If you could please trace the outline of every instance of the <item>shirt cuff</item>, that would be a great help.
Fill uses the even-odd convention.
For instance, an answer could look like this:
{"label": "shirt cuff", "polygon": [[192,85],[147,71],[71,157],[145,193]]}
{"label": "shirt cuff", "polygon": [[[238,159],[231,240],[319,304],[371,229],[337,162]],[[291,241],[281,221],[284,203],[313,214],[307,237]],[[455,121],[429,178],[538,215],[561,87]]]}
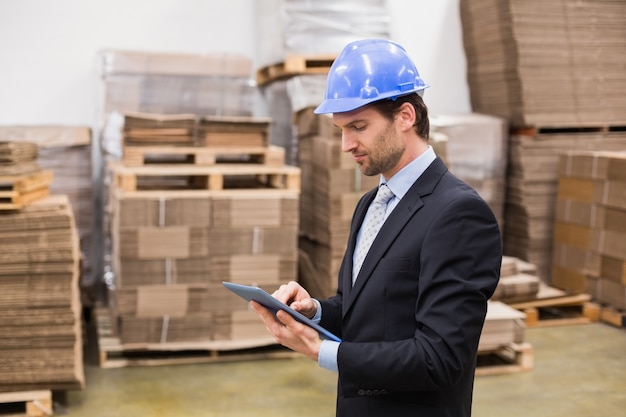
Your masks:
{"label": "shirt cuff", "polygon": [[317,305],[316,312],[315,314],[311,319],[314,323],[319,324],[319,321],[320,323],[322,313],[321,304],[319,301],[319,300],[312,298],[313,302]]}
{"label": "shirt cuff", "polygon": [[318,362],[319,366],[325,369],[329,370],[333,372],[338,372],[337,355],[338,350],[340,343],[338,342],[327,340],[323,340],[321,344],[320,349],[318,356]]}

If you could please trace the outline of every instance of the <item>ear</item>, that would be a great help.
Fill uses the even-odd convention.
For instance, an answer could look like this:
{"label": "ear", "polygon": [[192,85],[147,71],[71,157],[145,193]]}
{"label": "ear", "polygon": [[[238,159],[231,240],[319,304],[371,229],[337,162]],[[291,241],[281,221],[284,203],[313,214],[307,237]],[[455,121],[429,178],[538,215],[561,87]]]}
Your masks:
{"label": "ear", "polygon": [[400,107],[396,115],[397,121],[400,127],[403,131],[412,130],[416,120],[416,115],[414,107],[409,103],[405,101]]}

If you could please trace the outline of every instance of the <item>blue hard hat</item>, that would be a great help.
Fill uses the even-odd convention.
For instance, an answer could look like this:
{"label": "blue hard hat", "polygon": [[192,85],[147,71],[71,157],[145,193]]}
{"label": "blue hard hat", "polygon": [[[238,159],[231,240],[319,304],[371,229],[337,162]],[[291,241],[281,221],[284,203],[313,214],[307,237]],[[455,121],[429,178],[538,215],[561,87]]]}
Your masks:
{"label": "blue hard hat", "polygon": [[366,39],[349,43],[342,51],[333,63],[328,74],[325,97],[324,101],[313,111],[317,114],[347,112],[372,102],[388,98],[392,98],[416,92],[422,95],[424,89],[429,87],[421,78],[416,67],[402,46],[392,41],[384,39]]}

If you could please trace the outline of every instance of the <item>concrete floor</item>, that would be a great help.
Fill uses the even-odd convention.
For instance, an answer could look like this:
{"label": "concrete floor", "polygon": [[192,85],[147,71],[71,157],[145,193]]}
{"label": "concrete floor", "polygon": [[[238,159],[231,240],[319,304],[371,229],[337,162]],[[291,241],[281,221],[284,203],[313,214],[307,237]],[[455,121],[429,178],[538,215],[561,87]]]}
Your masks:
{"label": "concrete floor", "polygon": [[[131,416],[154,417],[197,417],[288,416],[307,417],[334,416],[335,375],[318,367],[308,359],[281,359],[207,364],[101,369],[96,365],[89,351],[86,357],[86,390],[72,391],[56,401],[55,414],[76,417],[108,417]],[[530,371],[477,377],[475,385],[474,417],[553,417],[557,416],[578,417],[626,417],[626,330],[599,323],[526,329],[526,341],[533,345],[536,366]]]}

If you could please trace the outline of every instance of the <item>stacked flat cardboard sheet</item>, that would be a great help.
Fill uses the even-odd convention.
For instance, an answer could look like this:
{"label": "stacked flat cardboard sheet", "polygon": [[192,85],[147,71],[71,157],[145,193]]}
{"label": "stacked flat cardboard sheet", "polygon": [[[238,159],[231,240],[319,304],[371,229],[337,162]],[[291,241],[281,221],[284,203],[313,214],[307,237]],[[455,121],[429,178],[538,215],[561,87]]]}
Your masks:
{"label": "stacked flat cardboard sheet", "polygon": [[460,5],[464,46],[466,52],[471,102],[474,111],[501,116],[509,120],[513,126],[565,127],[569,126],[626,125],[626,87],[624,68],[626,64],[626,10],[622,2],[609,0],[558,0],[549,2],[538,0],[525,1],[509,0],[461,0]]}
{"label": "stacked flat cardboard sheet", "polygon": [[553,285],[566,290],[590,293],[596,300],[618,309],[626,309],[626,150],[622,152],[581,151],[564,153],[560,159],[556,219],[554,237],[554,254],[552,268]]}
{"label": "stacked flat cardboard sheet", "polygon": [[191,146],[195,144],[196,124],[196,116],[192,114],[172,114],[168,115],[148,113],[132,112],[124,112],[123,145],[156,145],[165,144],[170,145]]}
{"label": "stacked flat cardboard sheet", "polygon": [[488,301],[488,307],[484,325],[480,336],[478,352],[496,350],[500,348],[524,342],[526,325],[524,321],[525,317],[524,313],[507,305],[503,301]]}
{"label": "stacked flat cardboard sheet", "polygon": [[22,142],[18,143],[14,142],[0,142],[0,162],[7,163],[14,163],[26,161],[36,160],[38,155],[38,148],[36,144],[31,142]]}
{"label": "stacked flat cardboard sheet", "polygon": [[551,270],[555,211],[557,203],[557,191],[559,172],[559,158],[562,153],[574,150],[626,150],[626,134],[622,132],[583,132],[557,133],[515,134],[511,136],[508,168],[504,237],[504,253],[522,259],[536,265],[538,274],[543,281],[549,284],[551,279]]}
{"label": "stacked flat cardboard sheet", "polygon": [[[268,135],[271,119],[263,117],[241,116],[199,116],[192,114],[163,114],[127,112],[124,114],[123,137],[123,146],[162,146],[166,147],[177,146],[192,147],[196,146],[203,147],[233,148],[268,147]],[[162,152],[167,154],[167,147]]]}
{"label": "stacked flat cardboard sheet", "polygon": [[201,118],[198,129],[199,142],[200,146],[213,147],[267,147],[269,143],[268,137],[270,126],[272,119],[265,117],[230,117],[206,116]]}
{"label": "stacked flat cardboard sheet", "polygon": [[357,203],[361,196],[378,185],[379,178],[366,176],[362,174],[350,154],[342,151],[339,131],[334,125],[329,115],[313,115],[311,107],[297,113],[297,126],[299,145],[299,165],[302,171],[302,187],[300,213],[300,247],[318,271],[311,277],[301,277],[305,286],[315,292],[320,292],[319,296],[328,296],[336,291],[337,275],[347,244],[351,219]]}
{"label": "stacked flat cardboard sheet", "polygon": [[[37,144],[29,142],[0,141],[0,177],[15,176],[22,176],[39,172],[41,171],[41,166],[37,163],[38,151]],[[2,189],[5,189],[5,184],[2,184]]]}
{"label": "stacked flat cardboard sheet", "polygon": [[539,291],[541,280],[536,274],[536,270],[535,266],[518,258],[507,256],[503,256],[500,277],[496,290],[491,299],[495,301],[501,301],[507,303],[526,301],[534,299]]}
{"label": "stacked flat cardboard sheet", "polygon": [[81,305],[79,291],[79,244],[72,209],[67,196],[55,195],[32,204],[20,211],[0,214],[0,341],[0,391],[34,390],[39,389],[54,390],[81,389],[84,385],[82,358]]}

